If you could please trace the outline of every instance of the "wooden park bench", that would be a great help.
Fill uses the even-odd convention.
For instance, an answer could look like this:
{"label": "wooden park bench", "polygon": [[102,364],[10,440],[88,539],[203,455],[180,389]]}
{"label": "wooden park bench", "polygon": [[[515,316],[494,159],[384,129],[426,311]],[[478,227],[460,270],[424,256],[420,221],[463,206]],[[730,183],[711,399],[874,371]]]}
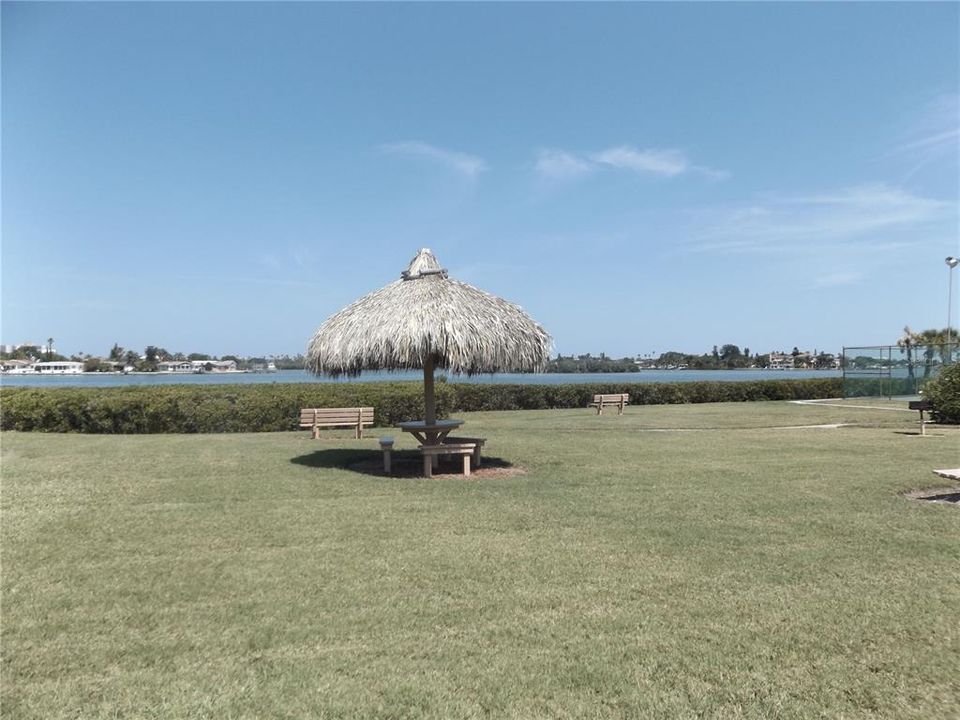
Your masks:
{"label": "wooden park bench", "polygon": [[359,407],[357,408],[309,408],[301,409],[299,427],[312,429],[311,439],[318,439],[320,427],[355,427],[355,437],[361,440],[364,426],[372,426],[374,421],[374,407]]}
{"label": "wooden park bench", "polygon": [[925,420],[924,416],[924,412],[930,412],[933,408],[931,401],[927,399],[920,399],[922,400],[910,401],[908,403],[908,408],[911,410],[918,410],[920,414],[921,435],[925,435],[925,430],[926,424],[934,421],[930,420]]}
{"label": "wooden park bench", "polygon": [[618,415],[622,415],[625,407],[629,402],[629,394],[624,393],[622,394],[598,394],[593,396],[593,400],[588,406],[597,408],[597,414],[600,415],[604,407],[618,407]]}

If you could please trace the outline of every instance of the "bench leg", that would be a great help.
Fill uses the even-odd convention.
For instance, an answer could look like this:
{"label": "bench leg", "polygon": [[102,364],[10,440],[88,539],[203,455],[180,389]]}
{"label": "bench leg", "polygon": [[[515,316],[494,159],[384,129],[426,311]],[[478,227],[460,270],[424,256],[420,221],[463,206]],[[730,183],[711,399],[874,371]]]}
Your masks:
{"label": "bench leg", "polygon": [[432,456],[425,454],[423,459],[424,461],[424,468],[423,472],[424,476],[428,478],[432,478],[433,474],[433,467]]}
{"label": "bench leg", "polygon": [[464,476],[469,477],[471,473],[471,467],[470,469],[471,459],[471,454],[463,454],[463,472]]}
{"label": "bench leg", "polygon": [[481,449],[480,445],[476,445],[474,452],[473,462],[475,468],[481,468]]}
{"label": "bench leg", "polygon": [[319,439],[319,427],[315,425],[312,429],[311,439],[315,440]]}
{"label": "bench leg", "polygon": [[384,449],[383,454],[383,466],[385,474],[391,474],[391,450],[387,449]]}

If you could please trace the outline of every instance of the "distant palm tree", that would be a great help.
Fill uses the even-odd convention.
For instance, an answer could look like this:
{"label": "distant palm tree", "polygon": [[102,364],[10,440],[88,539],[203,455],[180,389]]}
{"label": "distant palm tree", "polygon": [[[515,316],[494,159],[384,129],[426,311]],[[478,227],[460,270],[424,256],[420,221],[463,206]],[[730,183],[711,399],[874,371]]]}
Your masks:
{"label": "distant palm tree", "polygon": [[47,351],[48,361],[51,361],[53,358],[53,345],[54,339],[51,337],[47,339]]}
{"label": "distant palm tree", "polygon": [[932,370],[933,362],[935,356],[939,351],[940,359],[946,361],[948,354],[948,350],[946,342],[947,333],[946,329],[941,330],[933,329],[927,329],[917,335],[915,339],[915,344],[926,346],[923,353],[925,364],[923,377],[928,378]]}
{"label": "distant palm tree", "polygon": [[908,325],[904,325],[903,334],[897,341],[897,346],[906,351],[907,366],[908,372],[908,378],[912,380],[914,377],[913,354],[913,347],[916,343],[917,339],[916,335]]}

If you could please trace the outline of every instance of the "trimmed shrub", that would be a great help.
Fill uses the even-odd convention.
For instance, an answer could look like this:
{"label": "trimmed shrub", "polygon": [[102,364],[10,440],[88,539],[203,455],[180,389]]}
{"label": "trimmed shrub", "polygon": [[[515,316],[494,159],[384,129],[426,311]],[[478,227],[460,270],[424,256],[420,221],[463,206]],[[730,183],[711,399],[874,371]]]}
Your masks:
{"label": "trimmed shrub", "polygon": [[[3,430],[121,434],[162,433],[211,433],[285,431],[297,429],[300,408],[374,406],[376,426],[384,427],[424,415],[422,384],[416,382],[336,384],[332,383],[198,386],[189,385],[106,388],[0,388],[0,426]],[[791,381],[655,383],[605,383],[560,385],[436,384],[437,416],[446,417],[453,411],[510,410],[562,408],[585,408],[595,393],[630,393],[632,404],[661,404],[829,398],[841,395],[841,380],[837,378]]]}
{"label": "trimmed shrub", "polygon": [[933,419],[938,422],[954,424],[960,424],[960,363],[955,363],[942,370],[937,378],[929,382],[925,387],[924,394],[925,398],[931,401],[933,407],[932,412]]}

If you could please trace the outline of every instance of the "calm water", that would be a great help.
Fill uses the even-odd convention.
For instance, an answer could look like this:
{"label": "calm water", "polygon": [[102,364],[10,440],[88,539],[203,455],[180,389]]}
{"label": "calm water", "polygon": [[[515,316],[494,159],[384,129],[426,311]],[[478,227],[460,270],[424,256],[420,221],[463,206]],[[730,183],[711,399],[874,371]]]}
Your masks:
{"label": "calm water", "polygon": [[[272,373],[186,374],[166,374],[154,373],[138,375],[89,374],[56,376],[6,375],[0,377],[0,385],[7,386],[59,387],[76,386],[105,387],[139,385],[196,384],[203,385],[285,383],[342,383],[417,380],[422,380],[422,373],[418,371],[390,373],[384,372],[363,373],[359,378],[345,379],[319,378],[303,370],[288,370]],[[826,370],[723,370],[709,371],[687,370],[646,370],[631,373],[531,374],[498,374],[469,377],[452,375],[447,380],[454,383],[545,384],[597,383],[662,383],[708,381],[737,381],[830,378],[842,376],[840,371]]]}

